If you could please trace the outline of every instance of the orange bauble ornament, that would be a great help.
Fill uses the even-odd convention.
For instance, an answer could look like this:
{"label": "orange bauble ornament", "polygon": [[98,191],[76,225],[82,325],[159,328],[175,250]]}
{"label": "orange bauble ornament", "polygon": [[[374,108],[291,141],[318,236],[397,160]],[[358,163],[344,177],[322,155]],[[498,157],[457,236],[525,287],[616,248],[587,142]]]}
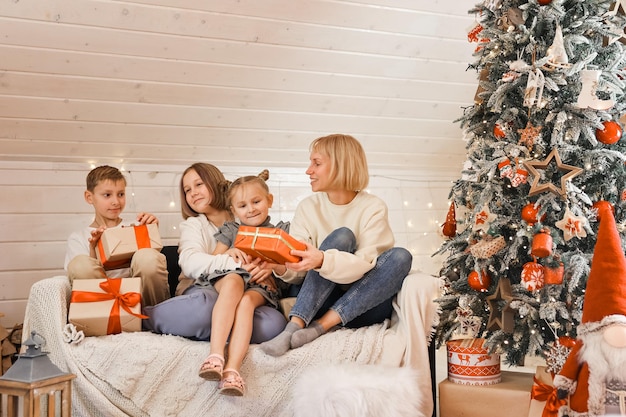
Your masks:
{"label": "orange bauble ornament", "polygon": [[[530,225],[534,225],[538,220],[538,214],[541,207],[539,206],[535,208],[534,203],[529,203],[522,208],[521,214],[521,218],[525,221]],[[542,223],[545,219],[545,213],[541,218]]]}
{"label": "orange bauble ornament", "polygon": [[534,237],[532,242],[531,255],[541,258],[546,257],[552,254],[553,239],[550,234],[550,230],[545,228],[539,231]]}
{"label": "orange bauble ornament", "polygon": [[456,234],[456,228],[455,207],[455,203],[451,202],[448,212],[446,216],[446,220],[442,226],[442,232],[444,236],[449,237],[454,237]]}
{"label": "orange bauble ornament", "polygon": [[564,265],[562,262],[557,266],[552,267],[548,266],[544,266],[544,281],[546,285],[559,285],[563,283],[564,269]]}
{"label": "orange bauble ornament", "polygon": [[612,121],[603,121],[604,130],[596,129],[595,133],[596,137],[601,143],[608,144],[614,144],[619,141],[622,135],[622,129],[618,122]]}
{"label": "orange bauble ornament", "polygon": [[486,292],[491,284],[491,280],[488,274],[484,270],[479,276],[479,272],[473,271],[468,274],[468,283],[471,288],[477,291]]}
{"label": "orange bauble ornament", "polygon": [[610,209],[613,215],[615,215],[615,209],[613,205],[607,201],[605,200],[600,200],[594,203],[593,202],[592,208],[596,210],[598,223],[601,219],[600,213],[604,207],[604,206],[608,206]]}

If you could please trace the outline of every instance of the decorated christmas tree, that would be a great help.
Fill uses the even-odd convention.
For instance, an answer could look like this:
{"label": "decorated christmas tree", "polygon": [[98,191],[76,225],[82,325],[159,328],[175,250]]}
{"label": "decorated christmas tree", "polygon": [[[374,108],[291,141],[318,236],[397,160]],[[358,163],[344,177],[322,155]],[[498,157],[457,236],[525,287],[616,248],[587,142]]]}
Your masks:
{"label": "decorated christmas tree", "polygon": [[437,253],[445,257],[441,273],[445,283],[444,293],[438,301],[441,311],[436,336],[438,345],[457,337],[485,337],[489,348],[500,353],[507,364],[521,364],[527,355],[543,356],[552,370],[558,371],[574,339],[581,317],[587,279],[596,239],[599,205],[611,205],[622,236],[626,222],[626,139],[621,140],[623,117],[626,111],[626,42],[624,33],[626,0],[485,0],[470,11],[476,18],[475,26],[467,34],[476,49],[470,68],[476,70],[479,85],[474,104],[465,109],[459,120],[467,142],[467,159],[460,179],[454,182],[450,194],[450,209],[442,230],[446,240]]}

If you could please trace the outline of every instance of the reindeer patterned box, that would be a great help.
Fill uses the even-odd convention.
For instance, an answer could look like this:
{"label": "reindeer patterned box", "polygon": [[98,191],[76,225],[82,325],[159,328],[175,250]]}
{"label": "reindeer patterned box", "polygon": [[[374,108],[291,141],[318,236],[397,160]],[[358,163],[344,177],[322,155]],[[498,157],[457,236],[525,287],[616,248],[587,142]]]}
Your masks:
{"label": "reindeer patterned box", "polygon": [[466,339],[452,340],[447,342],[448,364],[448,379],[452,382],[459,384],[472,385],[487,385],[496,384],[501,381],[500,356],[497,354],[489,354],[488,349],[484,347],[485,339],[479,338]]}

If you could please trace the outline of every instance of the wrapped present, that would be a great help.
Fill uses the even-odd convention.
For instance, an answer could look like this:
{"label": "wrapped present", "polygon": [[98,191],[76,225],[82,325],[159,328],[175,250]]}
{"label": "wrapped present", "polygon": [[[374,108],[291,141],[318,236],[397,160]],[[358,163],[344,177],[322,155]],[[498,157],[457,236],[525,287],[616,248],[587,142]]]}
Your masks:
{"label": "wrapped present", "polygon": [[136,226],[125,226],[106,229],[99,240],[96,255],[106,269],[112,269],[121,267],[127,265],[135,252],[140,249],[145,248],[153,248],[159,250],[163,247],[160,236],[158,226],[156,223]]}
{"label": "wrapped present", "polygon": [[551,373],[547,371],[547,366],[538,366],[535,373],[532,386],[530,407],[528,417],[557,417],[559,408],[567,403],[565,399],[559,400],[557,396],[557,391],[553,384],[553,377]]}
{"label": "wrapped present", "polygon": [[290,254],[290,250],[305,250],[307,246],[303,243],[298,241],[283,230],[276,228],[240,226],[233,246],[256,258],[257,257],[274,264],[283,264],[286,262],[298,262],[302,259]]}
{"label": "wrapped present", "polygon": [[141,320],[148,317],[141,314],[141,278],[108,278],[106,279],[81,279],[73,281],[68,317],[68,321],[84,332],[85,336],[99,336],[124,332],[141,331]]}
{"label": "wrapped present", "polygon": [[482,338],[470,338],[466,339],[451,340],[447,342],[448,370],[448,378],[451,382],[459,384],[476,385],[486,385],[499,383],[501,378],[500,357],[497,353],[489,354],[488,350],[484,345],[486,340]]}
{"label": "wrapped present", "polygon": [[529,373],[502,371],[501,382],[493,385],[471,385],[457,384],[445,379],[439,385],[439,417],[528,417],[530,398],[530,392],[533,382],[533,374]]}

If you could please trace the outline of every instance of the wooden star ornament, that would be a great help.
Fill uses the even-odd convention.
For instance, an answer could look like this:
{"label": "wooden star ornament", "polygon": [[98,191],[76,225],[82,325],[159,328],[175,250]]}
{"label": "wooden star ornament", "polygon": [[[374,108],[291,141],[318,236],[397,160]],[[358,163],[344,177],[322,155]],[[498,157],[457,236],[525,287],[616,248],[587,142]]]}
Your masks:
{"label": "wooden star ornament", "polygon": [[[536,160],[523,162],[529,173],[534,177],[529,192],[529,197],[544,192],[551,192],[564,199],[566,198],[566,182],[569,180],[582,173],[583,169],[572,165],[563,164],[557,149],[555,147],[544,161],[538,161]],[[541,177],[541,175],[538,170],[544,170],[549,166],[553,159],[555,160],[558,171],[565,173],[560,177],[560,187],[558,187],[551,182],[539,184]]]}
{"label": "wooden star ornament", "polygon": [[536,127],[532,125],[530,121],[528,121],[526,127],[523,129],[518,129],[518,131],[521,135],[520,140],[519,138],[518,144],[523,144],[530,150],[533,148],[535,140],[537,140],[540,136],[540,131],[542,130],[542,126],[538,126]]}
{"label": "wooden star ornament", "polygon": [[626,0],[616,0],[610,7],[608,11],[601,17],[606,18],[604,22],[609,30],[613,35],[604,38],[604,46],[609,45],[619,40],[619,41],[626,44],[626,29],[618,27],[613,21],[613,17],[617,15],[626,15]]}
{"label": "wooden star ornament", "polygon": [[563,231],[565,241],[568,241],[574,237],[583,238],[587,236],[587,233],[584,226],[588,220],[583,216],[576,216],[571,212],[569,208],[566,208],[563,218],[555,223],[555,226]]}
{"label": "wooden star ornament", "polygon": [[507,333],[512,333],[514,329],[514,319],[515,311],[510,305],[513,300],[510,281],[509,278],[502,277],[500,278],[494,294],[486,297],[489,306],[490,312],[486,330],[493,331],[501,330]]}

